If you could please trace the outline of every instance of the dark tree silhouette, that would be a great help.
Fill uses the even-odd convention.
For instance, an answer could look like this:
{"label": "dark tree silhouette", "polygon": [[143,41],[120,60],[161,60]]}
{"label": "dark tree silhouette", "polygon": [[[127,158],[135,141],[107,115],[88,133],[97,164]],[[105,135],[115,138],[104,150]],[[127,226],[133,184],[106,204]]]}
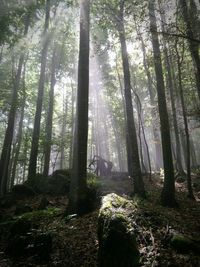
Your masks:
{"label": "dark tree silhouette", "polygon": [[72,173],[70,187],[69,210],[70,213],[83,213],[85,208],[86,208],[85,203],[87,195],[87,150],[88,128],[88,105],[89,83],[89,39],[90,1],[88,0],[82,0],[80,4],[80,36],[79,51],[78,74],[78,87],[77,96],[76,115],[75,136],[73,152]]}
{"label": "dark tree silhouette", "polygon": [[173,207],[177,205],[175,198],[175,186],[174,173],[171,146],[170,130],[169,123],[167,107],[166,103],[165,90],[162,65],[161,59],[161,55],[158,37],[156,20],[155,13],[155,0],[149,0],[149,7],[150,29],[152,38],[152,42],[154,59],[155,71],[157,83],[158,106],[159,110],[160,122],[161,126],[161,130],[162,148],[163,152],[164,174],[164,185],[161,196],[161,203],[165,206]]}

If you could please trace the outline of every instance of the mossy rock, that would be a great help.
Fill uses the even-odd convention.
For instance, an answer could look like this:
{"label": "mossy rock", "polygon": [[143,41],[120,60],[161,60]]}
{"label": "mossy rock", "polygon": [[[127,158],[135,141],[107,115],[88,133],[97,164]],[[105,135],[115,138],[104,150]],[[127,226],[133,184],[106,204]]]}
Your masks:
{"label": "mossy rock", "polygon": [[12,194],[13,192],[14,197],[18,198],[18,197],[22,198],[31,197],[35,195],[36,193],[35,189],[33,188],[31,184],[25,183],[23,184],[19,184],[15,185],[12,189]]}
{"label": "mossy rock", "polygon": [[187,237],[184,236],[180,234],[178,234],[173,236],[170,242],[171,247],[175,249],[178,253],[185,254],[190,254],[188,253],[192,252],[196,254],[199,254],[200,252],[200,246],[199,242],[196,242]]}
{"label": "mossy rock", "polygon": [[44,177],[43,175],[38,173],[34,177],[30,177],[27,181],[25,181],[23,185],[27,186],[28,187],[33,190],[33,192],[40,194],[44,193],[48,193],[49,187],[48,177]]}
{"label": "mossy rock", "polygon": [[100,267],[120,267],[127,266],[134,267],[139,265],[139,251],[137,247],[136,238],[131,222],[128,216],[128,211],[131,205],[130,201],[127,200],[113,193],[109,194],[102,199],[102,204],[99,215],[98,222],[98,231],[99,247],[98,262]]}
{"label": "mossy rock", "polygon": [[68,169],[61,169],[53,172],[51,176],[48,177],[48,181],[49,185],[48,192],[49,193],[53,195],[64,195],[68,193],[69,192],[70,180],[71,171]]}

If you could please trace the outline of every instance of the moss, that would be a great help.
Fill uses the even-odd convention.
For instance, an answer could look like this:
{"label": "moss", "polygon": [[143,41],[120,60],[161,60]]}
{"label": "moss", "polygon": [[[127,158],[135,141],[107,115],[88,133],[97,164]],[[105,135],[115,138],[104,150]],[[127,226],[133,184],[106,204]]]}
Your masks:
{"label": "moss", "polygon": [[26,213],[20,216],[13,217],[16,219],[25,219],[33,221],[38,221],[44,218],[50,218],[55,216],[59,214],[61,210],[62,209],[56,208],[49,208],[45,210],[39,210],[31,212]]}
{"label": "moss", "polygon": [[135,234],[129,216],[129,211],[133,212],[135,207],[132,202],[113,193],[103,197],[102,204],[99,215],[98,224],[99,253],[99,262],[100,266],[108,267],[109,266],[137,266],[139,263],[139,253],[136,242]]}
{"label": "moss", "polygon": [[199,253],[200,251],[200,246],[193,241],[187,237],[184,236],[180,234],[173,236],[170,242],[170,245],[178,252],[184,254],[191,253],[189,252]]}
{"label": "moss", "polygon": [[89,172],[87,174],[87,186],[90,188],[98,189],[99,188],[101,184],[99,180],[98,181],[98,177],[93,173]]}

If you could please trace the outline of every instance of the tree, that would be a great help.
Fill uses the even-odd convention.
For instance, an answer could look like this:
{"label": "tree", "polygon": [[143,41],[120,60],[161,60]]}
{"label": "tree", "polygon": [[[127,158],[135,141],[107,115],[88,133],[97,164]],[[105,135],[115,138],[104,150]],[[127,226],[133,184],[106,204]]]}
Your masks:
{"label": "tree", "polygon": [[198,96],[200,100],[200,64],[199,47],[199,43],[193,41],[194,37],[194,35],[191,23],[191,19],[190,19],[188,10],[187,1],[185,0],[180,0],[180,3],[184,20],[186,25],[186,30],[188,38],[189,47],[192,58],[194,64],[195,72],[196,83]]}
{"label": "tree", "polygon": [[43,174],[44,176],[48,176],[49,170],[50,156],[51,152],[52,132],[53,118],[54,98],[54,89],[56,82],[56,73],[57,61],[56,63],[57,55],[57,50],[56,43],[54,46],[52,58],[51,69],[51,79],[50,83],[49,100],[48,110],[47,114],[46,127],[45,149],[44,160],[44,167]]}
{"label": "tree", "polygon": [[[18,93],[20,85],[21,75],[25,56],[25,52],[23,51],[20,56],[19,60],[18,67],[14,83],[12,95],[11,105],[8,117],[8,122],[4,140],[1,156],[0,165],[0,195],[4,195],[6,193],[7,189],[8,173],[8,169],[10,161],[10,156],[13,137],[14,130],[14,126],[16,114],[18,103]],[[28,13],[25,17],[25,25],[24,34],[25,38],[27,36],[30,20],[30,14],[28,11]]]}
{"label": "tree", "polygon": [[78,74],[78,86],[77,95],[76,114],[75,137],[73,152],[73,156],[72,171],[70,187],[69,208],[69,213],[81,213],[85,212],[85,208],[87,191],[87,149],[88,127],[88,106],[89,84],[89,37],[90,5],[90,0],[81,0],[80,5],[80,34],[79,51]]}
{"label": "tree", "polygon": [[182,79],[181,62],[181,58],[177,47],[177,43],[176,41],[175,47],[177,58],[178,76],[179,91],[180,95],[180,99],[182,110],[184,123],[186,142],[186,157],[187,175],[187,181],[188,193],[188,197],[192,199],[195,199],[193,192],[191,180],[191,169],[190,150],[190,143],[189,128],[187,118],[186,108],[183,90]]}
{"label": "tree", "polygon": [[126,119],[126,123],[127,123],[126,127],[127,133],[126,131],[127,141],[127,148],[128,168],[129,174],[134,180],[134,193],[142,197],[145,197],[145,193],[144,184],[142,178],[140,163],[138,147],[137,141],[137,137],[134,119],[133,110],[131,90],[131,82],[129,64],[127,49],[126,43],[124,23],[124,1],[122,0],[120,2],[120,10],[118,24],[120,44],[121,44],[121,50],[123,66],[124,78],[124,91],[125,99]]}
{"label": "tree", "polygon": [[46,0],[46,8],[45,23],[43,35],[45,37],[41,54],[41,65],[39,83],[37,101],[36,111],[35,113],[34,126],[32,138],[31,151],[30,156],[28,173],[28,177],[34,177],[36,174],[37,161],[38,151],[39,141],[40,129],[41,119],[42,107],[44,91],[45,79],[45,73],[47,57],[48,48],[50,40],[48,32],[50,15],[50,0]]}
{"label": "tree", "polygon": [[[171,104],[172,110],[172,114],[174,130],[176,145],[176,153],[175,158],[176,156],[176,162],[177,170],[179,175],[183,175],[185,174],[183,168],[181,158],[181,148],[179,134],[178,124],[176,112],[175,100],[175,96],[174,94],[175,90],[173,81],[171,68],[170,63],[170,59],[169,59],[171,55],[169,55],[167,44],[166,36],[163,36],[163,45],[164,59],[165,67],[167,72],[166,83],[168,87],[169,91]],[[165,16],[164,10],[161,9],[161,5],[160,0],[159,1],[159,7],[161,15],[161,27],[163,32],[165,32],[166,19]]]}
{"label": "tree", "polygon": [[163,153],[164,173],[165,177],[164,178],[164,184],[163,189],[161,195],[161,203],[165,206],[173,207],[177,205],[175,198],[175,186],[174,173],[172,155],[171,146],[170,129],[168,115],[167,107],[166,103],[165,90],[162,65],[161,59],[161,55],[158,37],[156,20],[155,13],[155,0],[149,0],[149,9],[150,29],[151,33],[153,50],[155,70],[157,85],[158,106],[159,110],[160,121],[161,131],[162,149]]}

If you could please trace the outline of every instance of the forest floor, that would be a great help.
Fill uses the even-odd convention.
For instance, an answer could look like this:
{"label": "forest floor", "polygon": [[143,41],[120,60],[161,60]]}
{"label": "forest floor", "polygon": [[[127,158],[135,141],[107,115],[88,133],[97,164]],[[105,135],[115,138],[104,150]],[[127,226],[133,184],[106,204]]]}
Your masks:
{"label": "forest floor", "polygon": [[[97,267],[97,262],[98,246],[97,231],[98,209],[86,215],[79,217],[64,217],[64,214],[68,200],[66,196],[45,196],[48,202],[48,207],[45,212],[36,210],[44,197],[39,195],[36,196],[16,199],[15,203],[8,208],[4,205],[1,209],[0,238],[0,267],[26,267],[30,266],[47,267]],[[152,182],[144,176],[145,186],[148,191],[147,200],[142,200],[136,199],[138,210],[135,222],[140,229],[137,241],[141,257],[141,266],[157,267],[200,267],[200,254],[199,254],[187,247],[186,251],[178,251],[172,245],[170,241],[173,234],[177,233],[182,235],[196,244],[200,244],[200,176],[197,175],[193,176],[193,183],[195,191],[196,202],[187,198],[186,186],[186,182],[176,183],[177,199],[179,207],[175,209],[164,208],[160,205],[159,199],[163,182],[161,175],[153,175]],[[9,220],[16,217],[16,210],[25,203],[27,207],[31,207],[32,212],[27,213],[26,217],[34,221],[31,228],[35,228],[42,233],[51,233],[52,239],[52,250],[50,250],[50,257],[43,258],[33,253],[26,252],[20,256],[15,254],[18,244],[17,242],[11,254],[7,253],[9,241],[12,237],[12,232]],[[100,190],[102,195],[113,192],[125,197],[131,194],[132,188],[131,179],[119,177],[108,178],[100,178]],[[41,252],[46,248],[41,246]]]}

